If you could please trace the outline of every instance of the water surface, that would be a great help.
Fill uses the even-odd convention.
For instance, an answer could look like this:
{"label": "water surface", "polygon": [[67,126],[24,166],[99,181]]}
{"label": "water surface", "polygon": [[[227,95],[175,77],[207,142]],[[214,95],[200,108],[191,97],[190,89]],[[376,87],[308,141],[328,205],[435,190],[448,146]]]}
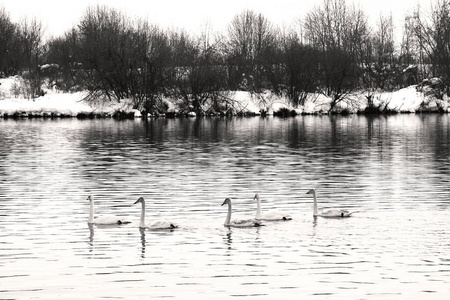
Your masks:
{"label": "water surface", "polygon": [[[286,119],[268,118],[157,119],[148,121],[80,120],[0,120],[0,299],[203,299],[245,298],[250,299],[272,299],[279,297],[310,299],[447,299],[450,295],[450,211],[450,120],[448,115],[431,115],[361,116],[304,116]],[[254,216],[256,208],[254,193],[260,193],[263,209],[289,212],[294,219],[288,222],[271,223],[259,228],[233,229],[223,228],[227,208],[219,206],[227,196],[233,200],[233,218]],[[137,227],[141,207],[132,205],[141,196],[147,199],[147,220],[172,219],[181,225],[176,231],[142,232]],[[118,214],[132,219],[135,223],[119,226],[88,226],[89,194],[94,196],[97,214]],[[317,189],[319,208],[340,207],[355,211],[354,217],[346,219],[314,219],[312,215],[312,198],[305,193],[311,188]]]}

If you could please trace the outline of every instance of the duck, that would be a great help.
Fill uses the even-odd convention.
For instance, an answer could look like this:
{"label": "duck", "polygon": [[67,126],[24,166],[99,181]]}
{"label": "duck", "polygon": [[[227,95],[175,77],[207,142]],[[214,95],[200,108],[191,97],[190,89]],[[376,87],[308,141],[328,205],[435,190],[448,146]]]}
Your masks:
{"label": "duck", "polygon": [[259,194],[257,193],[254,197],[254,201],[256,198],[257,204],[257,210],[256,214],[255,219],[259,220],[268,221],[285,221],[292,220],[292,217],[288,214],[276,211],[272,211],[263,213],[261,211],[261,204]]}
{"label": "duck", "polygon": [[241,219],[231,220],[232,205],[231,200],[230,198],[226,198],[222,204],[221,206],[225,205],[226,203],[228,206],[228,211],[224,224],[225,227],[243,228],[252,227],[258,227],[263,226],[262,222],[260,220],[252,219]]}
{"label": "duck", "polygon": [[321,217],[334,218],[338,218],[349,217],[353,214],[347,210],[344,210],[334,209],[323,211],[319,214],[317,206],[316,192],[314,189],[310,189],[306,194],[312,194],[314,199],[314,207],[313,216],[315,217],[319,216]]}
{"label": "duck", "polygon": [[139,224],[139,228],[141,229],[156,230],[164,230],[168,229],[171,230],[179,227],[175,222],[167,221],[158,221],[151,223],[146,223],[145,220],[145,199],[141,196],[134,204],[140,203],[142,204],[140,221]]}
{"label": "duck", "polygon": [[86,198],[88,199],[90,203],[90,211],[88,220],[88,224],[91,225],[93,224],[98,225],[119,225],[131,223],[132,222],[122,217],[117,216],[113,215],[104,215],[94,218],[94,202],[93,197],[94,196],[90,195]]}

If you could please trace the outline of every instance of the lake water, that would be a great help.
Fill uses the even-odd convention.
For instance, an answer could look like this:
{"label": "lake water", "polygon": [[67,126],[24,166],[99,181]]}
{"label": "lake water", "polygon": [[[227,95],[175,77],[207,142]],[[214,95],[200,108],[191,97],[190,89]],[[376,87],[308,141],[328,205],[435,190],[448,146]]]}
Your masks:
{"label": "lake water", "polygon": [[[363,116],[300,116],[293,118],[256,118],[166,119],[121,121],[109,120],[0,120],[0,299],[228,299],[232,298],[259,299],[450,299],[450,115],[425,115]],[[223,227],[227,208],[221,205],[226,196],[233,200],[233,218],[254,216],[256,210],[255,193],[260,193],[263,211],[278,210],[292,214],[293,221],[269,223],[260,228],[230,229]],[[141,196],[147,200],[147,220],[172,219],[181,225],[176,231],[139,231],[140,205],[132,205]],[[134,223],[120,226],[88,226],[89,201],[85,199],[91,194],[95,198],[96,214],[118,214],[132,219]],[[311,188],[316,188],[320,208],[342,207],[356,212],[353,217],[342,219],[313,218],[313,200],[306,192]]]}

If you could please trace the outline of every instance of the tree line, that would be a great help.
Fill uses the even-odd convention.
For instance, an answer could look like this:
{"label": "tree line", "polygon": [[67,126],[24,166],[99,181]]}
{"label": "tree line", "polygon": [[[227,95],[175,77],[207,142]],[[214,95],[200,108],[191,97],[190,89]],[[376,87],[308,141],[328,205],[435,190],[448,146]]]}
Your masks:
{"label": "tree line", "polygon": [[78,23],[64,34],[44,41],[43,25],[36,19],[13,23],[5,9],[0,9],[0,73],[2,77],[21,75],[27,83],[30,98],[41,95],[40,86],[44,83],[65,91],[88,90],[90,100],[106,99],[113,102],[127,98],[132,100],[135,108],[145,112],[166,111],[164,96],[178,99],[183,110],[204,113],[225,109],[232,104],[227,91],[242,90],[257,94],[265,90],[286,95],[294,106],[302,105],[309,93],[321,93],[332,98],[332,107],[357,90],[366,90],[370,107],[372,93],[377,90],[391,90],[417,83],[423,78],[440,77],[446,86],[450,81],[450,0],[439,0],[432,5],[428,14],[419,6],[405,18],[402,41],[399,45],[394,37],[394,23],[391,15],[380,15],[375,26],[371,27],[365,12],[343,0],[323,0],[322,4],[313,8],[299,23],[286,28],[277,28],[262,14],[247,9],[236,15],[229,24],[225,33],[214,32],[207,24],[199,35],[193,35],[181,29],[165,30],[147,20],[132,18],[113,8],[100,5],[88,7]]}

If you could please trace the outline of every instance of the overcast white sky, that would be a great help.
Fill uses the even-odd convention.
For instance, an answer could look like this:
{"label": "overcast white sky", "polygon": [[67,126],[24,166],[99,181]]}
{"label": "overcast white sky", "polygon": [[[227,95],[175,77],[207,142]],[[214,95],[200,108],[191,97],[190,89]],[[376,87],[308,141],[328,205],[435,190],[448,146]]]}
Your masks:
{"label": "overcast white sky", "polygon": [[[216,31],[223,32],[234,16],[246,9],[250,9],[256,12],[261,13],[273,23],[277,25],[291,25],[314,7],[322,4],[323,0],[225,0],[219,1],[207,0],[70,0],[0,0],[0,6],[4,7],[14,21],[18,21],[24,17],[35,17],[42,21],[46,28],[47,33],[51,35],[60,35],[78,23],[81,17],[89,5],[103,4],[120,9],[130,17],[138,16],[148,18],[152,23],[157,24],[164,28],[182,28],[190,32],[200,32],[201,28],[208,22]],[[360,6],[374,24],[380,13],[387,14],[392,13],[397,27],[402,27],[404,16],[420,3],[422,7],[429,8],[435,0],[347,0],[347,4],[354,3]]]}

